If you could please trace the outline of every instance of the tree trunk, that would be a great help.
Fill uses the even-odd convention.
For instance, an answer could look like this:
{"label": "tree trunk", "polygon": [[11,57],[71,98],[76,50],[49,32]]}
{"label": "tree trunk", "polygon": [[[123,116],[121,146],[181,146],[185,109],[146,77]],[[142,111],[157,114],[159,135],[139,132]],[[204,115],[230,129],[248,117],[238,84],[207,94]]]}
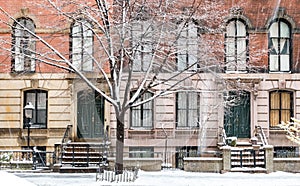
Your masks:
{"label": "tree trunk", "polygon": [[123,172],[123,160],[124,142],[124,119],[122,118],[117,118],[117,131],[116,150],[116,156],[115,169],[115,173],[118,174],[122,174]]}

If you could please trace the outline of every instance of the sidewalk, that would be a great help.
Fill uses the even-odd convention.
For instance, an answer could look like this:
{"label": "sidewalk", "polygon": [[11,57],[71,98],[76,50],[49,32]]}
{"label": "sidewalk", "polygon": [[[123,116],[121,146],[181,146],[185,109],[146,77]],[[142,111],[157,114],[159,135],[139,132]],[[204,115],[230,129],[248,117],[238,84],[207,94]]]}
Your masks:
{"label": "sidewalk", "polygon": [[36,185],[24,179],[18,177],[10,173],[8,173],[4,171],[0,171],[0,185],[3,186],[36,186]]}

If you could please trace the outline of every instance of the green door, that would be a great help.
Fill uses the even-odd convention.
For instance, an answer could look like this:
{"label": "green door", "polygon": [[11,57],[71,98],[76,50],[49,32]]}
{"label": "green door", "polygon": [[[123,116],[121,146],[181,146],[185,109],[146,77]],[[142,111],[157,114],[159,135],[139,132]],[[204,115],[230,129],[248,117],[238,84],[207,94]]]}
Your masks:
{"label": "green door", "polygon": [[227,109],[227,111],[224,116],[224,128],[228,137],[234,136],[240,138],[250,138],[250,93],[245,91],[241,92],[237,92],[231,91],[233,92],[230,92],[227,100],[230,104]]}
{"label": "green door", "polygon": [[103,137],[104,131],[104,99],[100,95],[95,93],[92,91],[82,91],[77,93],[77,134],[78,138],[96,138]]}

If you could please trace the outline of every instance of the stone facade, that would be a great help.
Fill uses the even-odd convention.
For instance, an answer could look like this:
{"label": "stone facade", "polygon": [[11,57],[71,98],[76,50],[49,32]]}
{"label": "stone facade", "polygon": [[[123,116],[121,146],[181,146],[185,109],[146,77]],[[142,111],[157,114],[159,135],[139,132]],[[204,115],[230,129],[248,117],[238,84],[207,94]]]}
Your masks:
{"label": "stone facade", "polygon": [[[249,71],[245,72],[229,72],[225,70],[216,71],[217,76],[213,73],[199,72],[198,76],[186,83],[201,91],[200,110],[201,126],[195,127],[177,127],[176,93],[156,98],[154,102],[153,127],[149,129],[136,129],[130,126],[130,111],[125,114],[125,153],[128,158],[132,147],[151,147],[155,158],[163,159],[165,163],[169,163],[174,167],[180,167],[179,161],[184,160],[181,156],[189,153],[198,156],[216,156],[215,152],[219,151],[217,143],[221,141],[219,127],[224,127],[224,120],[225,110],[223,103],[223,89],[235,90],[229,86],[230,81],[240,82],[239,89],[249,92],[250,97],[249,104],[250,110],[248,136],[239,140],[247,141],[254,136],[255,126],[259,124],[264,130],[268,141],[274,148],[291,147],[298,148],[298,146],[286,139],[284,131],[270,127],[270,91],[287,91],[292,92],[292,116],[300,119],[300,86],[299,61],[300,55],[298,51],[300,47],[300,16],[297,12],[300,6],[297,0],[281,1],[278,5],[276,0],[266,1],[259,1],[255,0],[243,1],[238,0],[222,2],[222,10],[225,15],[221,22],[216,23],[226,25],[230,20],[235,19],[243,20],[247,27],[249,48],[247,64]],[[47,91],[47,127],[42,129],[34,128],[31,132],[31,145],[45,147],[46,150],[53,150],[55,143],[59,143],[68,124],[73,125],[72,132],[72,138],[76,141],[96,141],[103,138],[89,139],[81,139],[78,135],[78,92],[88,89],[86,85],[73,73],[67,70],[40,62],[36,63],[36,73],[15,73],[10,71],[12,63],[10,45],[4,43],[2,48],[6,48],[0,55],[1,65],[0,72],[0,149],[19,149],[26,146],[27,134],[27,129],[23,127],[24,92],[28,90],[40,90]],[[66,56],[70,56],[69,51],[70,20],[60,20],[52,11],[36,5],[36,0],[17,1],[7,1],[1,0],[0,3],[7,12],[15,19],[22,17],[30,18],[34,21],[37,35],[48,36],[49,42]],[[268,30],[272,21],[281,19],[290,24],[291,38],[290,70],[286,72],[269,72],[268,41]],[[108,136],[112,143],[111,152],[115,152],[116,130],[116,120],[113,106],[105,101],[104,122],[103,132],[107,129]],[[107,90],[107,86],[101,83],[101,76],[97,73],[86,74],[89,78],[94,79],[96,86],[102,90]],[[4,24],[0,24],[0,37],[7,38],[12,36],[12,31],[10,27]],[[216,48],[224,48],[225,28],[212,35],[220,40],[219,45],[215,45]],[[205,165],[208,171],[214,171],[216,166],[221,166],[218,158],[215,163]],[[58,21],[62,21],[60,30],[55,33],[51,25]],[[13,20],[1,13],[0,18],[12,24]],[[140,74],[136,73],[134,77],[136,80],[132,88],[137,87]],[[220,61],[218,65],[222,66],[226,62]],[[224,54],[220,54],[220,59],[225,59]],[[44,49],[38,44],[37,49]],[[122,87],[121,94],[126,88]],[[159,164],[155,160],[155,165]],[[230,168],[225,166],[225,170]]]}

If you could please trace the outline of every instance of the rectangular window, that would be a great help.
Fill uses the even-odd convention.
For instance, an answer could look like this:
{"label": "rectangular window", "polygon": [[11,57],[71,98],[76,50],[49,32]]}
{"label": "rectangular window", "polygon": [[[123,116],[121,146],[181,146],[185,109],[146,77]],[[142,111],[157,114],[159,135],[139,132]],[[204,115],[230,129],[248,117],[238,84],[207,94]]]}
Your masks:
{"label": "rectangular window", "polygon": [[132,158],[153,158],[154,156],[154,147],[129,147],[129,157]]}
{"label": "rectangular window", "polygon": [[[47,92],[42,90],[29,90],[24,92],[24,105],[25,105],[30,102],[31,102],[34,107],[33,114],[31,121],[32,123],[31,128],[47,128]],[[25,127],[27,123],[25,123],[26,122],[28,122],[24,114],[24,128]]]}
{"label": "rectangular window", "polygon": [[176,118],[177,127],[194,127],[198,126],[198,122],[200,121],[200,93],[190,92],[188,93],[184,92],[182,93],[177,93],[176,100],[176,109],[177,113]]}
{"label": "rectangular window", "polygon": [[[148,129],[153,127],[153,101],[149,101],[141,105],[134,107],[131,108],[131,127],[136,128],[146,128]],[[145,93],[137,99],[136,103],[141,102],[150,98],[154,95],[153,94],[149,92],[147,92]]]}
{"label": "rectangular window", "polygon": [[274,92],[271,92],[270,95],[270,127],[276,127],[282,121],[287,122],[288,120],[289,122],[292,116],[293,118],[293,96],[292,92],[284,91],[278,91]]}

